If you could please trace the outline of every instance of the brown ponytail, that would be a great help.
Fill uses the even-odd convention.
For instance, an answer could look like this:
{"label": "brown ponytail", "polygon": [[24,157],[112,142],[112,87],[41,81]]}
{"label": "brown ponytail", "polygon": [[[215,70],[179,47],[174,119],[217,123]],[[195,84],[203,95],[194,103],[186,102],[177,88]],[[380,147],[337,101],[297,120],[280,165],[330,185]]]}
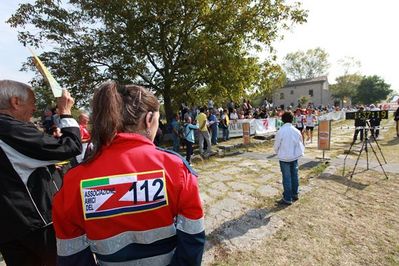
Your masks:
{"label": "brown ponytail", "polygon": [[158,100],[151,91],[136,85],[119,86],[116,82],[109,81],[102,84],[94,94],[92,105],[92,125],[93,127],[91,140],[94,147],[88,156],[87,162],[95,158],[101,151],[103,147],[111,143],[117,132],[137,132],[135,133],[145,132],[145,115],[149,112],[158,112],[160,105]]}
{"label": "brown ponytail", "polygon": [[88,156],[88,161],[94,159],[100,152],[103,146],[109,145],[115,136],[117,132],[121,130],[123,126],[122,110],[122,106],[123,101],[121,96],[118,92],[118,84],[112,81],[109,81],[102,84],[97,90],[94,95],[92,105],[92,135],[91,140],[93,145],[93,149]]}

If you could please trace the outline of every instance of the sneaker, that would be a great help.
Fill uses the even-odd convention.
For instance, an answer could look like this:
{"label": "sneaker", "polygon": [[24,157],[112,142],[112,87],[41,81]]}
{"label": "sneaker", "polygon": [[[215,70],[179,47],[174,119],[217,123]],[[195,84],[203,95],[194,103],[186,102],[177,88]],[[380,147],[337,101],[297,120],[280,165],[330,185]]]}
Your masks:
{"label": "sneaker", "polygon": [[297,196],[293,196],[292,198],[293,202],[300,200],[299,199],[299,197]]}
{"label": "sneaker", "polygon": [[278,202],[277,200],[277,204],[281,205],[285,205],[288,206],[292,204],[292,202],[290,201],[286,201],[286,200],[282,198],[282,200],[281,198]]}

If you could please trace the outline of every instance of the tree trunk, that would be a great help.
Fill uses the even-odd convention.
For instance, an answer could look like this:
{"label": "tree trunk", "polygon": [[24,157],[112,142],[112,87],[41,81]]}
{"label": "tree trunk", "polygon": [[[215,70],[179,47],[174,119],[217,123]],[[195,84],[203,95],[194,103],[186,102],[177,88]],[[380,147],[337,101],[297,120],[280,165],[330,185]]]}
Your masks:
{"label": "tree trunk", "polygon": [[164,106],[167,122],[168,123],[170,123],[173,117],[174,113],[174,112],[172,108],[172,101],[170,93],[170,88],[166,87],[165,88],[163,94],[164,102]]}

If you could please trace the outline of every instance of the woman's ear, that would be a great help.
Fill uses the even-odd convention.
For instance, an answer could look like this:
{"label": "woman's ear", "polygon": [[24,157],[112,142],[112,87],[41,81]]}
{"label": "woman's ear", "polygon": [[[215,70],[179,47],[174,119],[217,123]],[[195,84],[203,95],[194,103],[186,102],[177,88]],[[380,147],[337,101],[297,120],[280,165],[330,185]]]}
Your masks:
{"label": "woman's ear", "polygon": [[147,129],[148,128],[152,125],[151,124],[153,116],[153,112],[149,111],[151,112],[147,112],[145,119],[145,123]]}

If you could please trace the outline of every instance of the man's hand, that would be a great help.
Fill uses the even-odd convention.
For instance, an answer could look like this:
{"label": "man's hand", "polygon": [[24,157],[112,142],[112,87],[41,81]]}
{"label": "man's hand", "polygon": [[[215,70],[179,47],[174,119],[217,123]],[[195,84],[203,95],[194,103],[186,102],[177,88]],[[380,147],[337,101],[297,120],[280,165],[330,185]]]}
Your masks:
{"label": "man's hand", "polygon": [[71,97],[69,92],[65,89],[63,89],[63,92],[61,97],[57,98],[57,104],[59,115],[71,115],[71,108],[73,107],[74,103],[74,99]]}

